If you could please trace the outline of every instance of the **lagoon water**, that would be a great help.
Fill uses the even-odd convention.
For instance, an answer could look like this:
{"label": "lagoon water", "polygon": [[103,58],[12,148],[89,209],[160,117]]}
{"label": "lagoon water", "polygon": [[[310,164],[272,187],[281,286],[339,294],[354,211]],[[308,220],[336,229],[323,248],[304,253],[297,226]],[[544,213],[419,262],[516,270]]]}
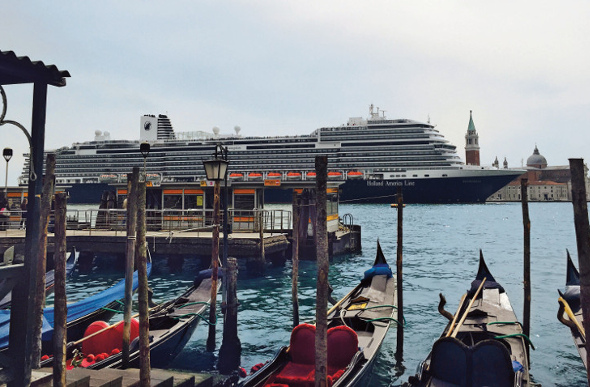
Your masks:
{"label": "lagoon water", "polygon": [[[480,248],[497,281],[504,285],[518,318],[522,321],[523,299],[523,233],[522,210],[520,203],[473,205],[408,205],[404,209],[403,261],[405,316],[406,320],[403,369],[395,369],[396,333],[394,325],[386,338],[374,369],[370,386],[398,386],[405,382],[415,371],[445,327],[447,320],[436,311],[440,292],[447,298],[447,310],[454,314],[462,295],[468,288],[476,273]],[[531,354],[531,372],[535,382],[545,386],[586,386],[586,374],[567,328],[557,320],[557,289],[565,287],[566,249],[577,259],[572,203],[530,203],[532,307],[531,314],[531,339],[536,348]],[[264,277],[252,277],[244,270],[240,271],[238,284],[239,312],[239,333],[242,346],[242,366],[249,370],[254,364],[271,359],[279,347],[288,343],[291,329],[291,261],[282,266],[268,266]],[[362,254],[334,257],[331,263],[329,278],[337,299],[345,295],[359,280],[374,260],[378,238],[391,266],[395,268],[396,252],[397,212],[387,204],[341,204],[340,215],[351,213],[355,223],[362,226]],[[190,284],[195,273],[208,263],[186,258],[182,267],[170,268],[165,257],[158,257],[157,252],[150,282],[156,301],[174,298]],[[93,269],[87,273],[77,272],[68,284],[69,301],[81,298],[121,279],[122,273],[108,258],[95,260]],[[207,327],[201,324],[182,353],[171,364],[172,368],[199,371],[215,370],[217,352],[209,353],[205,351]],[[315,262],[303,261],[300,265],[300,321],[310,321],[315,319]],[[222,324],[217,324],[217,348],[221,345]]]}

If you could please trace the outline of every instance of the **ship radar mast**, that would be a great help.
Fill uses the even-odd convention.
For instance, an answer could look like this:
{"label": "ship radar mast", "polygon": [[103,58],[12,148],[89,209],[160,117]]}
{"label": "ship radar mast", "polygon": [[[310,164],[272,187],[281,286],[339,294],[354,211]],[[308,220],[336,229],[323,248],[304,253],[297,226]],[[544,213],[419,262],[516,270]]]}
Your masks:
{"label": "ship radar mast", "polygon": [[369,120],[374,120],[385,119],[385,110],[381,110],[382,114],[382,117],[380,117],[380,111],[379,107],[377,107],[375,112],[375,108],[373,104],[371,104],[370,107],[369,112],[370,110],[370,115]]}

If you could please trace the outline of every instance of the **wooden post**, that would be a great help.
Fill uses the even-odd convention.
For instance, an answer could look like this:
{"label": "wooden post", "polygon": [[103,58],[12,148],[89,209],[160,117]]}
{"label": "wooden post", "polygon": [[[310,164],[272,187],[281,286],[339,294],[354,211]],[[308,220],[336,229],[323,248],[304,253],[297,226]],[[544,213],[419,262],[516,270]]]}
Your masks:
{"label": "wooden post", "polygon": [[[528,201],[528,194],[527,190],[528,182],[528,178],[521,178],[521,199],[522,205],[524,236],[523,234],[524,250],[523,280],[524,290],[524,299],[523,322],[523,331],[526,336],[530,338],[530,320],[531,298],[531,288],[530,265],[530,233],[531,225],[529,216]],[[529,347],[527,343],[527,355],[530,354]]]}
{"label": "wooden post", "polygon": [[327,386],[327,312],[329,292],[328,287],[329,260],[328,253],[327,216],[326,204],[327,200],[327,167],[328,161],[327,156],[315,156],[316,183],[316,238],[317,244],[316,249],[318,278],[317,282],[316,305],[316,332],[315,355],[316,359],[315,370],[315,387],[323,387]]}
{"label": "wooden post", "polygon": [[[397,213],[398,217],[397,228],[397,251],[396,272],[398,307],[398,321],[403,322],[404,321],[403,310],[403,276],[402,278],[403,260],[403,196],[402,187],[397,187]],[[402,362],[403,360],[404,330],[403,323],[399,323],[397,326],[397,346],[395,356],[398,363]]]}
{"label": "wooden post", "polygon": [[44,178],[43,188],[41,202],[40,227],[41,231],[38,235],[39,248],[37,252],[36,262],[37,268],[35,283],[36,291],[34,295],[35,310],[34,335],[32,358],[32,368],[39,368],[41,353],[42,314],[45,304],[45,283],[46,263],[48,226],[50,219],[52,202],[54,194],[55,168],[56,163],[55,154],[51,153],[47,155],[46,166],[46,174]]}
{"label": "wooden post", "polygon": [[292,297],[293,319],[293,327],[299,326],[299,315],[298,292],[298,277],[299,255],[299,239],[300,217],[300,198],[294,188],[293,193],[293,216],[292,239],[293,246],[292,247]]}
{"label": "wooden post", "polygon": [[218,278],[219,256],[219,222],[220,200],[220,182],[215,180],[214,187],[214,200],[213,219],[212,242],[212,253],[211,258],[212,276],[211,299],[209,315],[209,320],[210,322],[206,347],[207,351],[213,352],[215,348],[216,328],[216,309],[217,287]]}
{"label": "wooden post", "polygon": [[31,171],[35,173],[37,179],[29,179],[28,186],[28,204],[27,209],[28,221],[26,229],[24,273],[12,292],[12,300],[10,326],[10,336],[9,355],[14,362],[13,374],[14,378],[8,385],[18,387],[30,384],[33,346],[33,341],[35,340],[34,329],[36,311],[32,300],[29,296],[36,293],[36,283],[37,269],[36,260],[39,249],[38,242],[38,237],[41,232],[39,221],[40,212],[39,195],[42,190],[42,184],[44,148],[47,89],[47,83],[35,82],[33,90],[33,102],[31,128]]}
{"label": "wooden post", "polygon": [[[590,332],[590,231],[585,183],[585,175],[583,159],[569,159],[572,182],[572,201],[574,212],[574,219],[576,234],[580,279],[580,291],[583,316],[583,325],[586,332]],[[590,345],[588,340],[586,344],[587,359],[590,359]],[[590,373],[587,378],[590,385]]]}
{"label": "wooden post", "polygon": [[228,258],[225,273],[225,280],[227,283],[227,303],[223,331],[223,338],[221,347],[219,353],[218,369],[221,374],[229,374],[238,369],[240,364],[241,348],[241,343],[238,336],[237,322],[238,312],[237,286],[238,266],[237,258]]}
{"label": "wooden post", "polygon": [[64,193],[55,194],[55,225],[54,238],[55,248],[54,257],[55,269],[54,273],[55,279],[54,317],[53,350],[54,357],[53,364],[53,386],[66,386],[66,346],[67,332],[66,328],[67,316],[66,277],[66,255],[67,251],[66,238],[66,225],[67,195]]}
{"label": "wooden post", "polygon": [[139,179],[139,167],[134,167],[132,173],[128,175],[127,207],[126,210],[127,234],[126,250],[125,273],[125,295],[124,318],[124,323],[122,349],[122,358],[123,368],[127,368],[129,364],[130,325],[132,311],[133,293],[132,287],[133,285],[133,277],[135,258],[135,252],[137,225],[137,191]]}
{"label": "wooden post", "polygon": [[144,180],[138,183],[137,220],[137,244],[136,248],[138,253],[138,283],[139,281],[138,294],[139,323],[140,373],[140,385],[145,386],[150,386],[150,358],[149,335],[149,319],[147,265],[146,236],[146,182]]}

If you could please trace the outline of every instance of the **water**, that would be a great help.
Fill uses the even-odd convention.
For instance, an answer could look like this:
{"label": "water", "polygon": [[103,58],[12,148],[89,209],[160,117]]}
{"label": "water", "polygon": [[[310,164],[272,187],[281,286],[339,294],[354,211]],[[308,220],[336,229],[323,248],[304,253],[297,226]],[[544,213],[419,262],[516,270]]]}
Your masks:
{"label": "water", "polygon": [[[447,310],[454,314],[461,296],[469,286],[477,269],[479,249],[483,250],[489,268],[506,290],[518,317],[522,321],[523,299],[523,236],[522,209],[520,203],[477,205],[407,205],[404,210],[404,302],[406,321],[403,374],[397,376],[395,368],[396,332],[394,328],[389,331],[376,364],[370,386],[397,386],[406,381],[415,371],[445,327],[447,320],[436,311],[441,291],[447,298]],[[537,351],[531,351],[531,372],[535,381],[545,386],[569,386],[586,385],[585,370],[575,348],[568,329],[557,320],[557,289],[565,286],[566,248],[577,257],[572,203],[530,203],[531,235],[531,272],[532,290],[531,337]],[[264,277],[253,278],[245,271],[240,272],[238,285],[239,311],[239,333],[242,345],[242,364],[248,371],[254,364],[271,359],[279,347],[289,342],[291,322],[291,263],[287,262],[283,267],[269,266]],[[340,214],[352,213],[355,223],[362,226],[362,254],[337,257],[331,262],[329,279],[337,299],[345,295],[358,281],[374,260],[378,238],[391,265],[395,267],[397,218],[396,211],[387,205],[364,205],[342,204]],[[181,270],[168,268],[165,258],[156,260],[150,281],[157,301],[173,298],[190,285],[193,276],[205,263],[186,259]],[[69,300],[77,299],[97,291],[121,278],[122,272],[108,260],[96,260],[92,272],[84,274],[77,273],[68,285]],[[197,371],[214,370],[217,354],[204,351],[207,329],[204,323],[197,330],[184,350],[172,364],[173,368]],[[315,319],[315,262],[300,262],[300,321],[309,321]],[[220,323],[217,329],[218,349],[221,343],[222,328]]]}

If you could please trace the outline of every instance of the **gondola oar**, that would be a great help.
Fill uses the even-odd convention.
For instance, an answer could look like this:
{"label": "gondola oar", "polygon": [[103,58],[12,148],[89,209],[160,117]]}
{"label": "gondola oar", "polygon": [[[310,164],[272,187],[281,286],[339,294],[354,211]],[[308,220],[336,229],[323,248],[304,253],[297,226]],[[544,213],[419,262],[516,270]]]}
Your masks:
{"label": "gondola oar", "polygon": [[467,307],[466,310],[461,319],[454,330],[451,336],[451,337],[455,338],[460,328],[467,316],[474,302],[482,289],[484,284],[486,281],[487,277],[482,280],[482,281]]}
{"label": "gondola oar", "polygon": [[329,315],[335,310],[346,300],[356,291],[358,290],[358,289],[361,285],[359,284],[354,288],[345,296],[339,301],[331,308],[328,310],[327,315]]}
{"label": "gondola oar", "polygon": [[458,316],[460,312],[466,298],[467,294],[464,294],[462,297],[457,310],[454,316],[447,332],[446,337],[449,337],[453,331],[454,326]]}
{"label": "gondola oar", "polygon": [[564,306],[564,309],[568,317],[575,325],[585,342],[585,331],[584,329],[576,318],[567,301],[561,297],[557,300]]}

